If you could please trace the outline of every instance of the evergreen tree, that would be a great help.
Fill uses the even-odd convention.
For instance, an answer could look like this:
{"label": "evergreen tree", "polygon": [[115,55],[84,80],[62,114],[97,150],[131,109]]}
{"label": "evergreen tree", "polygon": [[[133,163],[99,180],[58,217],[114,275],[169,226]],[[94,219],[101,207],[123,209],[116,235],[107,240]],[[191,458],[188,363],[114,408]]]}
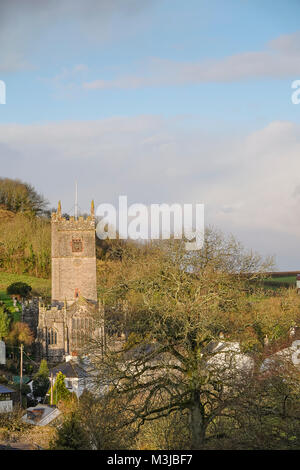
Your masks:
{"label": "evergreen tree", "polygon": [[47,362],[44,358],[41,362],[40,366],[38,371],[34,377],[32,386],[33,390],[33,394],[35,398],[39,397],[44,398],[50,386],[49,373]]}
{"label": "evergreen tree", "polygon": [[8,335],[9,331],[10,322],[10,318],[4,306],[2,305],[0,305],[0,340]]}
{"label": "evergreen tree", "polygon": [[50,444],[50,450],[89,450],[90,446],[88,437],[86,433],[83,429],[77,414],[74,412],[69,416],[67,417],[60,428],[58,429],[56,437]]}
{"label": "evergreen tree", "polygon": [[32,386],[33,392],[34,397],[36,398],[40,397],[43,399],[48,391],[50,386],[50,381],[48,377],[41,375],[36,375],[33,380]]}
{"label": "evergreen tree", "polygon": [[36,375],[37,376],[43,376],[48,378],[49,376],[49,369],[47,363],[48,362],[44,359],[43,359],[40,364],[39,370]]}
{"label": "evergreen tree", "polygon": [[72,394],[71,393],[67,388],[65,384],[65,375],[60,372],[59,372],[56,377],[56,378],[53,389],[53,403],[56,404],[61,400],[65,400],[70,398]]}

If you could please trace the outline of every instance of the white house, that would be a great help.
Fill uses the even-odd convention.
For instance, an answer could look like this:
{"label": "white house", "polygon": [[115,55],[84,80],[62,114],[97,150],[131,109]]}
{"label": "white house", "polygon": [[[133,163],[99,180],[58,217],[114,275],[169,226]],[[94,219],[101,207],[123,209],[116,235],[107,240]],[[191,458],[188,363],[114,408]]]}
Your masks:
{"label": "white house", "polygon": [[1,365],[5,365],[6,363],[6,347],[4,341],[0,340],[0,363]]}
{"label": "white house", "polygon": [[295,367],[300,367],[300,340],[294,340],[290,347],[281,350],[269,357],[264,360],[261,367],[261,371],[265,371],[274,366],[279,362],[285,361],[292,363]]}
{"label": "white house", "polygon": [[218,342],[213,342],[208,346],[207,351],[211,357],[206,361],[206,365],[212,370],[219,374],[225,375],[231,375],[241,373],[248,373],[252,371],[254,367],[254,360],[248,355],[242,353],[240,345],[238,342],[232,342],[220,341]]}
{"label": "white house", "polygon": [[0,413],[7,412],[11,412],[13,409],[13,404],[12,395],[14,392],[14,390],[0,384]]}
{"label": "white house", "polygon": [[84,389],[86,388],[89,376],[85,369],[79,364],[77,360],[73,358],[72,360],[69,360],[56,366],[50,370],[50,383],[52,378],[54,386],[57,374],[60,372],[65,376],[65,384],[67,388],[71,393],[75,393],[78,398],[81,395]]}
{"label": "white house", "polygon": [[96,374],[87,356],[81,360],[76,356],[66,356],[66,362],[60,364],[56,366],[49,371],[50,377],[49,375],[50,383],[52,379],[53,387],[55,382],[57,374],[60,372],[65,376],[65,384],[67,388],[71,393],[75,393],[79,398],[85,389],[97,396],[103,396],[108,390],[108,384],[99,385],[95,386],[95,380]]}

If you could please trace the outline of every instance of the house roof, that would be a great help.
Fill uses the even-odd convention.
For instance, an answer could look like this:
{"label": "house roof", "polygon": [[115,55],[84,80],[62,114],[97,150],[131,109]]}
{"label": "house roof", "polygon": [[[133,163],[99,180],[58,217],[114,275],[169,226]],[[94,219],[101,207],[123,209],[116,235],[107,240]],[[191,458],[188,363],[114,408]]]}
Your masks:
{"label": "house roof", "polygon": [[97,312],[97,302],[84,298],[86,297],[81,296],[67,308],[68,312],[71,316],[75,314],[75,315],[83,310],[87,313],[92,314]]}
{"label": "house roof", "polygon": [[55,406],[40,404],[38,406],[32,407],[27,408],[26,413],[22,416],[22,421],[27,423],[32,424],[39,426],[43,426],[48,424],[58,417],[61,413]]}
{"label": "house roof", "polygon": [[[26,384],[31,380],[30,377],[26,376],[23,376],[22,379],[22,383],[25,384]],[[20,376],[13,376],[13,380],[14,384],[20,384]]]}
{"label": "house roof", "polygon": [[16,390],[13,390],[5,386],[0,384],[0,393],[12,393]]}
{"label": "house roof", "polygon": [[56,375],[60,372],[68,378],[81,378],[86,377],[88,376],[87,372],[74,361],[70,360],[70,361],[62,363],[58,365],[50,370],[50,374]]}

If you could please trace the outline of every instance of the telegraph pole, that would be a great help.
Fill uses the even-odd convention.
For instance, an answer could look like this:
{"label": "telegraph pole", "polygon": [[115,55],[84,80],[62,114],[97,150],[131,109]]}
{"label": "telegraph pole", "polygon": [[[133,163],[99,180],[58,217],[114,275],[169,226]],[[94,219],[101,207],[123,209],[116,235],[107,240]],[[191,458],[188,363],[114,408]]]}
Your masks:
{"label": "telegraph pole", "polygon": [[51,371],[51,380],[50,378],[51,382],[50,395],[50,405],[53,405],[53,374]]}
{"label": "telegraph pole", "polygon": [[79,219],[78,218],[78,190],[77,181],[75,181],[75,220]]}
{"label": "telegraph pole", "polygon": [[20,403],[22,407],[22,394],[23,376],[23,344],[21,344],[20,349]]}

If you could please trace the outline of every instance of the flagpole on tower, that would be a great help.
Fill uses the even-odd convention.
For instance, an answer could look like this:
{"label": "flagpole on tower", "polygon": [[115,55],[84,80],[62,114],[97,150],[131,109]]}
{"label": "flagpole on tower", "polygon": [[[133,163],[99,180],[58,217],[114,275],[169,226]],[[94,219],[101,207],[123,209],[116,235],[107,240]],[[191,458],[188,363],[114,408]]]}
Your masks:
{"label": "flagpole on tower", "polygon": [[75,220],[79,219],[78,218],[78,190],[77,181],[75,181]]}

